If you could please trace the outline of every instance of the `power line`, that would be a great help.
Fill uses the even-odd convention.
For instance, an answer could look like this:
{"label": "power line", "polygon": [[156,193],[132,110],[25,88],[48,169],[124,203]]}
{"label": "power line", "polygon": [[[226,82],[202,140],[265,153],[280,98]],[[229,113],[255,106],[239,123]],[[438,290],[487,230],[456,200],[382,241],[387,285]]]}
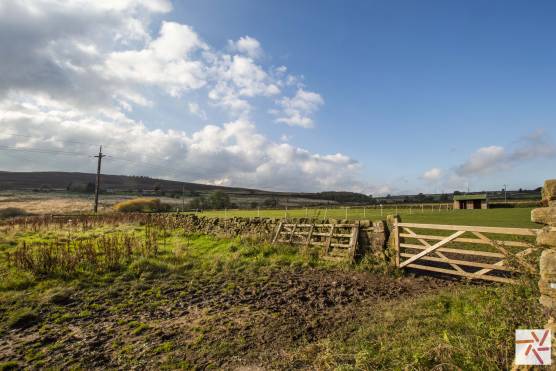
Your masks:
{"label": "power line", "polygon": [[123,158],[111,156],[107,156],[110,158],[119,161],[123,161],[140,165],[145,165],[149,167],[159,168],[160,169],[170,171],[174,173],[175,173],[177,169],[168,167],[161,165],[153,164],[148,162],[131,160]]}
{"label": "power line", "polygon": [[[64,151],[54,150],[39,148],[20,148],[0,145],[0,150],[31,153],[50,154],[59,155],[78,156],[89,157],[89,158],[98,157],[82,152],[78,152]],[[117,157],[113,156],[103,155],[105,157],[119,161],[123,161],[140,165],[157,168],[175,173],[177,169],[142,161],[138,161]]]}
{"label": "power line", "polygon": [[26,156],[20,153],[16,154],[11,154],[7,152],[3,154],[5,155],[16,160],[20,160],[23,159],[29,161],[30,164],[31,162],[32,164],[33,160]]}
{"label": "power line", "polygon": [[91,157],[91,155],[85,153],[79,152],[74,152],[54,150],[38,148],[20,148],[1,145],[0,146],[0,150],[5,150],[23,152],[35,153],[52,154],[66,155],[77,156],[82,156]]}
{"label": "power line", "polygon": [[[77,141],[55,139],[55,141],[65,143],[80,144],[89,146],[93,146],[97,147],[99,145],[97,144],[92,143]],[[43,137],[42,138],[35,136],[19,134],[12,133],[8,132],[9,133],[2,133],[9,136],[26,138],[43,140],[48,139]]]}
{"label": "power line", "polygon": [[[0,150],[18,152],[28,153],[47,154],[57,155],[72,156],[76,156],[92,158],[98,158],[98,155],[92,155],[87,153],[81,152],[65,151],[48,149],[40,148],[20,148],[0,145]],[[134,164],[158,169],[170,172],[172,174],[176,175],[177,172],[175,168],[170,167],[152,163],[145,161],[130,160],[125,158],[102,154],[102,158],[107,158],[112,159],[118,161],[122,161]]]}
{"label": "power line", "polygon": [[[30,152],[43,153],[80,155],[85,155],[84,153],[64,151],[53,150],[47,149],[33,148],[25,149],[23,148],[0,145],[0,149],[4,149],[9,150]],[[158,165],[143,161],[136,161],[117,157],[104,155],[104,157],[109,157],[116,160],[125,161],[132,163],[143,164],[153,167],[158,167],[163,168],[168,171],[170,168]],[[56,140],[64,143],[82,144],[90,146],[100,146],[97,144],[88,143],[84,142],[74,141]],[[10,136],[37,139],[45,139],[34,136],[26,135],[10,133],[6,134]],[[154,158],[162,161],[166,161],[165,160],[158,158]],[[88,157],[94,157],[96,156],[91,156],[87,154]],[[107,148],[104,145],[103,148]]]}

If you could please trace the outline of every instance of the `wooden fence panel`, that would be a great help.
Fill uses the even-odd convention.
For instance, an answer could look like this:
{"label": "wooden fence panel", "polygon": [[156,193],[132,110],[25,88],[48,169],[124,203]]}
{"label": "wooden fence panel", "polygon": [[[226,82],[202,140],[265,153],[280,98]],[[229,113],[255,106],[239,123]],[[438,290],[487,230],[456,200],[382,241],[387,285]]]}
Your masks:
{"label": "wooden fence panel", "polygon": [[271,243],[282,243],[307,246],[317,246],[322,247],[321,258],[337,260],[342,259],[350,261],[354,261],[359,235],[359,224],[290,224],[283,222],[278,225],[276,234]]}
{"label": "wooden fence panel", "polygon": [[[399,268],[411,268],[465,277],[471,279],[477,279],[508,283],[514,283],[516,273],[531,272],[536,268],[526,258],[539,249],[531,237],[536,236],[537,230],[533,229],[473,226],[406,223],[397,222],[394,227],[396,250],[396,263]],[[515,241],[516,236],[522,239],[530,239],[533,241]],[[442,231],[440,235],[435,235],[435,231]],[[448,235],[443,235],[447,232],[454,232]],[[424,229],[423,233],[415,232]],[[486,234],[496,235],[490,237]],[[408,243],[406,239],[413,240]]]}

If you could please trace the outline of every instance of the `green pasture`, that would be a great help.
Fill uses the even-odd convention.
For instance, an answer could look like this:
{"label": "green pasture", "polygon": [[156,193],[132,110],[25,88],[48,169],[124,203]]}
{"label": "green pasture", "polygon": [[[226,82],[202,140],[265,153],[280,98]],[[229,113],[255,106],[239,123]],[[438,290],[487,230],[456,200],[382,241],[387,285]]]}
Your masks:
{"label": "green pasture", "polygon": [[259,217],[282,218],[311,218],[322,219],[326,218],[359,220],[364,219],[376,220],[383,219],[390,214],[399,214],[403,222],[464,225],[524,228],[540,228],[529,220],[532,208],[506,208],[479,210],[447,210],[445,204],[439,209],[438,205],[427,205],[422,208],[418,206],[411,208],[361,208],[309,208],[282,210],[228,210],[204,211],[196,214],[201,216],[214,217]]}

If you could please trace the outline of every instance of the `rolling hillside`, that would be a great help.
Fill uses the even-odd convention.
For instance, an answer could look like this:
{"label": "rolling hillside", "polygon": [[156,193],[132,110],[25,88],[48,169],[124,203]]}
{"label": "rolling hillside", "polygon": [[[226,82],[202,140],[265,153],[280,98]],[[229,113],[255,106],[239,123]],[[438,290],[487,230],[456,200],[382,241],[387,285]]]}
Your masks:
{"label": "rolling hillside", "polygon": [[[296,193],[274,192],[243,188],[229,187],[174,181],[144,177],[116,175],[103,175],[101,183],[102,192],[106,194],[135,195],[160,195],[172,197],[179,197],[184,196],[188,198],[207,195],[219,190],[228,194],[234,203],[246,207],[255,203],[262,204],[266,201],[272,201],[272,205],[277,207],[285,205],[291,206],[325,204],[334,204],[338,202],[333,198],[314,193]],[[95,181],[95,174],[66,172],[8,172],[0,171],[0,191],[68,192],[86,194],[91,194]]]}

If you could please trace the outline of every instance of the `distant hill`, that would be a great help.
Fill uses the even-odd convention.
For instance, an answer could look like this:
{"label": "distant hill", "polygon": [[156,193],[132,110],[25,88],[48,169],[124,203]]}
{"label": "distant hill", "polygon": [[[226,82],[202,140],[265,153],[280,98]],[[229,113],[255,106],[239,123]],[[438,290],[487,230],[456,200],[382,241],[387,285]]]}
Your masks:
{"label": "distant hill", "polygon": [[[342,202],[342,194],[346,203],[352,203],[368,196],[347,192],[301,193],[275,192],[244,188],[219,186],[166,180],[140,176],[102,175],[101,188],[103,193],[122,194],[180,196],[193,197],[203,196],[216,191],[222,191],[228,194],[237,204],[245,206],[255,203],[272,207],[326,204],[334,204]],[[92,193],[97,175],[89,173],[67,172],[10,172],[0,171],[0,190],[49,192],[58,191],[85,193]]]}
{"label": "distant hill", "polygon": [[[96,177],[96,174],[72,172],[8,172],[0,171],[0,190],[31,190],[35,189],[68,190],[82,186],[86,186],[90,183],[94,185]],[[104,191],[113,192],[128,192],[133,193],[151,190],[158,188],[166,192],[181,192],[185,188],[185,192],[203,192],[221,190],[232,193],[245,192],[261,194],[273,193],[269,192],[241,188],[225,187],[167,180],[136,176],[110,175],[102,175],[101,186]]]}
{"label": "distant hill", "polygon": [[[228,187],[167,180],[138,176],[108,175],[102,175],[101,189],[103,193],[154,196],[158,195],[179,198],[184,196],[190,199],[202,196],[206,196],[216,191],[222,191],[228,194],[234,203],[242,207],[286,207],[325,205],[361,205],[441,202],[449,203],[452,199],[453,194],[433,194],[401,195],[372,198],[372,196],[351,192],[321,192],[317,193],[277,192],[235,187]],[[93,194],[96,175],[89,173],[67,172],[10,172],[0,171],[0,190],[53,192],[54,191]],[[534,201],[540,199],[540,188],[532,190],[496,191],[487,192],[491,200],[529,200]]]}

